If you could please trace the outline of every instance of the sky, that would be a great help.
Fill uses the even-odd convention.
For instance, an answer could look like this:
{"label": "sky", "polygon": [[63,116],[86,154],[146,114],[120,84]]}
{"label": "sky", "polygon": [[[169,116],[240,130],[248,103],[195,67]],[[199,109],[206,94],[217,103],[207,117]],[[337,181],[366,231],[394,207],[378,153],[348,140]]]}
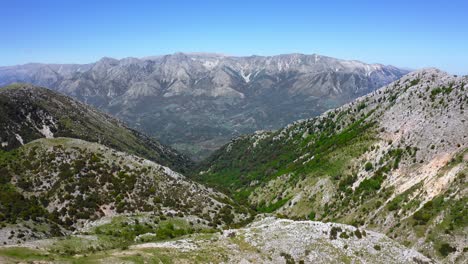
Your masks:
{"label": "sky", "polygon": [[276,1],[212,0],[131,1],[79,0],[0,0],[0,15],[2,23],[0,30],[0,65],[14,65],[32,62],[53,63],[91,63],[103,57],[123,58],[128,57],[141,57],[182,52],[209,52],[240,56],[261,55],[273,55],[290,53],[319,54],[344,59],[355,59],[370,63],[379,63],[414,69],[425,67],[436,67],[454,74],[468,74],[468,0],[438,1],[400,0],[308,1],[290,0]]}

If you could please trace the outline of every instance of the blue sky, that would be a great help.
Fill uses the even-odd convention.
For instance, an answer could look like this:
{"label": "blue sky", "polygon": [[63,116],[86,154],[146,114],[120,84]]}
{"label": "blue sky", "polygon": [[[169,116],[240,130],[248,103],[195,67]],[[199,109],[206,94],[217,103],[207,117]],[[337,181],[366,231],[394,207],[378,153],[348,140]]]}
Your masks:
{"label": "blue sky", "polygon": [[140,57],[178,52],[214,52],[235,55],[271,55],[287,53],[315,53],[345,59],[356,59],[371,63],[375,62],[413,68],[434,66],[455,74],[468,74],[468,1],[376,1],[332,1],[297,1],[293,0],[275,1],[233,1],[176,0],[168,1],[109,1],[65,0],[61,1],[43,0],[0,0],[0,15],[3,24],[0,28],[0,65],[11,65],[32,62],[61,63],[85,63],[95,61],[104,56],[119,58],[128,57]]}

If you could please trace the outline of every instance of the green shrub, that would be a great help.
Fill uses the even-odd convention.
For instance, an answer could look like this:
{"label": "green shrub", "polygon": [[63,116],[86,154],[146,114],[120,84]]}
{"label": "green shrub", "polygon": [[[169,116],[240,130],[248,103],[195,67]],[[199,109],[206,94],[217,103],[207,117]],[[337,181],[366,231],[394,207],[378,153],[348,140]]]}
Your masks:
{"label": "green shrub", "polygon": [[410,82],[410,86],[412,86],[417,85],[420,81],[420,79],[415,79]]}
{"label": "green shrub", "polygon": [[349,175],[340,180],[339,185],[339,189],[341,192],[345,192],[349,189],[350,191],[350,187],[356,180],[357,178],[358,177]]}
{"label": "green shrub", "polygon": [[455,248],[451,246],[447,243],[442,243],[438,248],[439,253],[443,256],[445,257],[449,255],[451,253],[456,252],[456,248]]}
{"label": "green shrub", "polygon": [[378,175],[371,178],[363,180],[360,184],[356,190],[356,193],[361,194],[359,193],[363,193],[367,194],[372,193],[380,189],[381,187],[381,185],[384,179],[383,176],[379,175]]}
{"label": "green shrub", "polygon": [[438,214],[437,213],[441,210],[443,205],[444,199],[442,196],[439,196],[430,201],[429,201],[419,210],[413,215],[413,219],[417,221],[417,224],[422,225],[424,225],[428,223],[430,219],[431,219]]}
{"label": "green shrub", "polygon": [[315,216],[316,216],[314,211],[312,211],[308,216],[309,220],[315,220]]}
{"label": "green shrub", "polygon": [[388,203],[388,210],[390,211],[394,211],[400,208],[400,204],[403,202],[404,198],[402,195],[398,195],[400,196],[396,196],[392,201]]}
{"label": "green shrub", "polygon": [[354,234],[357,238],[361,239],[362,238],[362,234],[360,230],[358,229],[357,228],[354,232]]}
{"label": "green shrub", "polygon": [[344,232],[340,234],[340,238],[348,239],[349,237],[349,235],[345,232]]}
{"label": "green shrub", "polygon": [[357,108],[358,112],[359,111],[363,110],[366,106],[366,104],[364,103],[360,103]]}
{"label": "green shrub", "polygon": [[337,238],[338,234],[339,233],[343,230],[339,227],[337,227],[333,226],[330,231],[330,237],[329,235],[330,240],[333,240]]}

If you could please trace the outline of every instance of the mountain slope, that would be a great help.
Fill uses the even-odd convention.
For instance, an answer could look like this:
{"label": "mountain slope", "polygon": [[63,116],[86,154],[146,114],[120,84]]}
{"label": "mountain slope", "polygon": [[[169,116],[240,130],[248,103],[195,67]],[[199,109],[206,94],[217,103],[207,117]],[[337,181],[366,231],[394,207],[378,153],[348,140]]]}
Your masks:
{"label": "mountain slope", "polygon": [[[164,231],[171,233],[158,234],[157,239],[161,239],[196,231],[197,229],[218,228],[237,224],[249,217],[247,210],[239,207],[226,196],[192,181],[166,167],[136,156],[114,150],[99,144],[71,138],[59,138],[49,139],[43,138],[31,142],[17,149],[6,152],[0,152],[0,172],[1,176],[0,189],[0,241],[4,244],[14,244],[36,239],[67,234],[74,230],[82,231],[94,225],[103,225],[105,219],[111,220],[133,216],[126,227],[114,228],[106,235],[112,237],[123,244],[131,243],[137,236],[160,229],[159,221],[169,219],[178,219],[192,225],[178,233],[174,229]],[[124,233],[125,228],[129,229]]]}
{"label": "mountain slope", "polygon": [[132,153],[170,167],[178,171],[186,171],[192,164],[190,160],[168,147],[163,146],[158,142],[134,130],[130,129],[117,120],[90,107],[47,89],[37,87],[27,84],[15,84],[0,89],[0,149],[7,150],[13,149],[39,138],[65,137],[78,138],[93,142],[98,142],[121,151]]}
{"label": "mountain slope", "polygon": [[[95,262],[100,263],[162,263],[166,262],[187,263],[358,263],[374,263],[403,263],[429,264],[434,262],[415,251],[401,245],[381,234],[341,224],[315,222],[311,221],[295,221],[270,217],[258,219],[244,228],[225,230],[221,233],[207,234],[194,234],[173,240],[132,245],[128,249],[108,250],[105,254],[92,252],[96,243],[95,236],[77,236],[72,240],[63,240],[52,243],[48,241],[39,241],[18,247],[0,248],[0,260],[8,263],[29,260],[41,260],[53,263]],[[80,254],[69,256],[65,254],[57,254],[56,251],[65,247],[66,242],[74,242],[74,247]]]}
{"label": "mountain slope", "polygon": [[0,67],[0,86],[15,82],[29,82],[47,87],[97,107],[123,120],[134,127],[178,149],[190,154],[199,160],[235,136],[261,129],[275,129],[299,119],[317,115],[331,108],[339,106],[389,83],[403,76],[407,71],[390,66],[342,60],[316,55],[291,54],[268,57],[257,56],[245,57],[235,57],[212,54],[177,54],[139,59],[129,58],[118,60],[110,58],[104,58],[94,64],[80,65],[63,65],[31,64],[9,67]]}
{"label": "mountain slope", "polygon": [[[127,127],[118,121],[87,106],[50,90],[26,84],[15,84],[0,89],[0,209],[0,243],[5,245],[18,244],[44,238],[68,236],[75,232],[82,234],[91,232],[98,237],[99,250],[127,246],[140,240],[157,241],[197,232],[212,232],[219,228],[239,225],[250,218],[249,210],[239,206],[225,195],[190,180],[169,167],[183,171],[187,170],[192,163],[187,158],[149,138]],[[146,233],[154,233],[152,237],[145,237]]]}
{"label": "mountain slope", "polygon": [[297,122],[277,131],[263,132],[237,138],[212,155],[201,167],[197,178],[204,182],[224,189],[261,211],[278,213],[294,218],[306,218],[324,221],[336,221],[365,227],[383,232],[405,244],[411,246],[436,259],[459,262],[466,262],[466,244],[468,216],[467,176],[467,126],[465,109],[467,105],[467,77],[455,77],[435,69],[428,69],[412,73],[389,85],[340,108],[329,111],[318,117]]}

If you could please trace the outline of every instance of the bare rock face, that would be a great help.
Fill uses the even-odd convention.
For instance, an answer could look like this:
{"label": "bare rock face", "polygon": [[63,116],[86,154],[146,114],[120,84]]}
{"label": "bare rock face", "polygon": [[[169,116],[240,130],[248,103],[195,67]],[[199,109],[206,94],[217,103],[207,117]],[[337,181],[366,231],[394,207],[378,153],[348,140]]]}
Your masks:
{"label": "bare rock face", "polygon": [[9,67],[0,67],[0,86],[15,82],[26,82],[44,86],[76,98],[81,101],[93,105],[122,119],[134,127],[160,139],[164,143],[169,144],[199,159],[225,143],[234,136],[262,129],[275,129],[299,119],[317,115],[331,108],[339,106],[389,83],[403,76],[407,71],[390,66],[342,60],[316,55],[291,54],[268,57],[257,56],[245,57],[235,57],[212,54],[191,54],[178,53],[170,55],[138,59],[128,58],[120,60],[105,57],[96,63],[83,65],[59,65],[31,64]]}

